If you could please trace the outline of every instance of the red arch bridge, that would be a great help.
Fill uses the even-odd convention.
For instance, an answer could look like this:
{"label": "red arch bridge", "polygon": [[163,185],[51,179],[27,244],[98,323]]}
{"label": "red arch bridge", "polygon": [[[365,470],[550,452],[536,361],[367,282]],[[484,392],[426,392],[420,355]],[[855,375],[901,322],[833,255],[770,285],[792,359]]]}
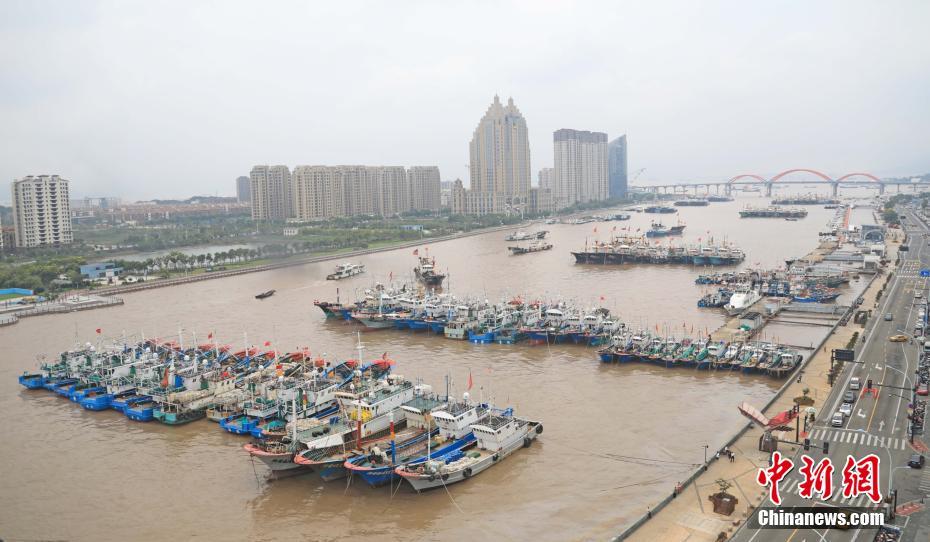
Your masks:
{"label": "red arch bridge", "polygon": [[830,185],[834,197],[838,194],[840,186],[870,187],[878,190],[879,194],[884,194],[886,187],[896,186],[899,192],[902,186],[911,186],[915,192],[921,187],[930,187],[930,183],[924,182],[917,183],[907,180],[881,179],[867,172],[852,172],[833,178],[817,170],[802,168],[796,168],[783,171],[769,178],[755,174],[740,174],[725,181],[632,186],[629,188],[659,193],[696,193],[703,192],[710,193],[712,188],[719,194],[722,191],[729,195],[733,189],[754,186],[762,187],[766,196],[771,196],[773,187],[776,183],[780,185],[799,184],[821,184]]}

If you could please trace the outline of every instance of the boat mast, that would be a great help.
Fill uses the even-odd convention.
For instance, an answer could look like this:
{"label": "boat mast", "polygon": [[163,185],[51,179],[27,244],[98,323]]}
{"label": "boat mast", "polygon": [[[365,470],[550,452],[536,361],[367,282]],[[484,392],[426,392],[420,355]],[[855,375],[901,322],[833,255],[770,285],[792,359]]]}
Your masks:
{"label": "boat mast", "polygon": [[[356,449],[361,449],[362,416],[361,413],[361,390],[359,390],[356,395],[357,410],[357,414]],[[359,377],[359,384],[361,388],[361,375],[362,351],[364,348],[360,340],[360,332],[357,332],[357,344],[358,356],[356,373]]]}
{"label": "boat mast", "polygon": [[293,425],[292,434],[292,445],[297,446],[297,436],[298,432],[297,427],[297,405],[296,407],[297,399],[297,395],[296,392],[292,401],[292,421]]}

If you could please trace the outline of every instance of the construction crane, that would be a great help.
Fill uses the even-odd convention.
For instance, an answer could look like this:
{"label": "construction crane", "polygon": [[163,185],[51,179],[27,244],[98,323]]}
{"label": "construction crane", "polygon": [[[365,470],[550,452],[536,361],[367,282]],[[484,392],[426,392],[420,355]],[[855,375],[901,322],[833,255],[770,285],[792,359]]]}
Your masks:
{"label": "construction crane", "polygon": [[635,172],[632,178],[628,183],[632,185],[646,169],[647,168],[642,168]]}

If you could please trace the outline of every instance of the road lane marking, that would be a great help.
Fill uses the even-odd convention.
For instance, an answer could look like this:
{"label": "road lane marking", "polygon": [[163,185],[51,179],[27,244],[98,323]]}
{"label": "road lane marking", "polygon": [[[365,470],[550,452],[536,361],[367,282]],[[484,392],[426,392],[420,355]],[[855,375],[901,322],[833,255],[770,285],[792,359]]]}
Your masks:
{"label": "road lane marking", "polygon": [[[866,429],[868,431],[870,430],[872,421],[878,404],[880,400],[881,392],[881,388],[875,391],[873,407],[871,414],[870,414]],[[885,380],[887,371],[887,365],[884,371],[883,371],[881,380],[882,384]]]}

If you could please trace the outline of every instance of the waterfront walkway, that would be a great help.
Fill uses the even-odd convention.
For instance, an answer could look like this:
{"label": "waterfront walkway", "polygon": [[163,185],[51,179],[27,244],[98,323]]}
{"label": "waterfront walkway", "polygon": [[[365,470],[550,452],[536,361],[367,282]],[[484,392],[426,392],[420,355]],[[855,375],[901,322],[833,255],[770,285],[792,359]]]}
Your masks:
{"label": "waterfront walkway", "polygon": [[[767,491],[757,483],[755,478],[759,468],[768,466],[770,454],[758,450],[763,430],[754,424],[749,424],[728,443],[709,447],[707,470],[697,474],[681,488],[681,492],[655,513],[650,511],[660,503],[650,503],[648,513],[620,536],[627,540],[647,542],[659,541],[680,542],[713,542],[727,539],[751,514],[751,510],[762,503]],[[803,395],[806,388],[820,419],[832,413],[821,411],[831,391],[828,379],[832,349],[844,349],[857,332],[861,334],[864,328],[850,320],[844,325],[837,326],[798,375],[789,382],[776,398],[763,412],[768,418],[794,407],[794,398]],[[739,499],[733,515],[727,516],[714,513],[709,497],[720,490],[716,480],[723,480],[733,485],[726,491]],[[876,305],[877,296],[885,283],[888,267],[886,273],[878,274],[863,294],[863,308],[871,308]],[[727,445],[736,455],[732,463],[722,454],[716,459],[716,453]],[[888,261],[895,261],[899,245],[888,242]],[[779,450],[784,454],[794,454],[798,447],[790,444],[779,443]],[[669,496],[675,493],[675,481],[668,488]],[[800,439],[805,437],[802,423]]]}

